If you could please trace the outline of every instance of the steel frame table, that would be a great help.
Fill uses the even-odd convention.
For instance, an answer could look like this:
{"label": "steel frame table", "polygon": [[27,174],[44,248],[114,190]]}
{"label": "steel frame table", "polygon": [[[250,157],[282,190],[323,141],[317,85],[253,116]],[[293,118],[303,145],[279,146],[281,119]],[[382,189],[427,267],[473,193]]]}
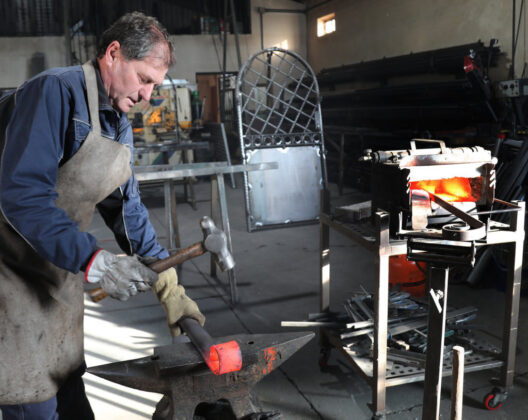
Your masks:
{"label": "steel frame table", "polygon": [[[240,172],[263,170],[277,169],[279,165],[275,162],[270,162],[242,165],[230,165],[226,162],[205,162],[188,164],[140,166],[135,167],[135,176],[139,183],[156,182],[163,182],[164,196],[165,217],[169,232],[169,249],[173,250],[181,247],[176,210],[176,200],[174,192],[174,179],[185,177],[211,176],[211,215],[216,225],[225,232],[230,252],[232,252],[232,246],[225,189],[224,174],[232,174]],[[238,300],[238,294],[234,269],[227,271],[232,304],[236,304]],[[210,272],[211,276],[216,276],[216,263],[211,255]]]}
{"label": "steel frame table", "polygon": [[[375,227],[368,223],[346,223],[335,219],[330,212],[330,195],[328,190],[323,190],[321,197],[320,236],[320,312],[330,311],[330,228],[343,234],[365,248],[373,252],[376,268],[376,276],[374,284],[375,311],[373,356],[371,360],[357,358],[347,352],[338,336],[329,329],[321,328],[322,336],[331,346],[336,348],[348,359],[370,386],[372,390],[372,410],[375,417],[384,417],[386,404],[386,388],[413,382],[424,381],[425,373],[423,369],[408,369],[400,365],[392,371],[387,371],[388,296],[389,288],[388,280],[389,256],[407,254],[407,240],[395,240],[389,236],[389,213],[379,210],[375,215]],[[507,389],[513,385],[521,284],[524,230],[525,202],[515,202],[521,209],[517,212],[512,212],[508,230],[491,230],[485,240],[475,241],[478,247],[506,243],[510,250],[505,300],[504,326],[502,337],[502,348],[497,357],[474,357],[471,363],[466,362],[464,371],[468,372],[501,367],[500,385]],[[445,365],[441,376],[448,376],[452,373]]]}
{"label": "steel frame table", "polygon": [[163,153],[173,151],[182,151],[200,149],[206,149],[210,147],[209,142],[203,141],[182,141],[178,142],[162,142],[156,143],[134,144],[134,154],[139,155],[139,154],[155,152],[161,152]]}
{"label": "steel frame table", "polygon": [[[183,164],[188,163],[187,152],[188,150],[209,149],[210,143],[206,141],[199,141],[201,142],[186,140],[174,140],[152,143],[138,144],[134,146],[134,157],[146,153],[153,153],[158,152],[162,154],[162,164],[169,165],[169,159],[168,152],[182,151],[181,159]],[[193,209],[196,210],[196,202],[192,178],[184,178],[182,182],[184,186],[184,198],[187,203],[188,201],[188,191],[189,189],[191,199],[190,203]]]}

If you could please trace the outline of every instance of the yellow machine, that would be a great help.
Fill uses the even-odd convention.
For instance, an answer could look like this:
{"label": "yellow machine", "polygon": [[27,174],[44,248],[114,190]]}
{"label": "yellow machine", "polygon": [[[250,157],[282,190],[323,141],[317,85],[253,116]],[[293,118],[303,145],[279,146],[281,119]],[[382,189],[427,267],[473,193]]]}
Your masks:
{"label": "yellow machine", "polygon": [[[147,144],[181,140],[182,137],[187,137],[185,131],[190,128],[192,124],[190,90],[186,87],[178,87],[174,88],[170,85],[163,85],[153,90],[150,101],[142,101],[131,108],[127,115],[131,122],[134,135],[134,141]],[[149,165],[159,163],[159,153],[147,152],[135,157],[136,165]],[[181,162],[181,152],[170,153],[169,163],[176,164]],[[187,161],[193,161],[192,156],[187,156]]]}
{"label": "yellow machine", "polygon": [[[128,116],[132,123],[134,133],[148,143],[154,142],[158,141],[159,134],[169,133],[176,130],[176,112],[179,126],[183,129],[187,129],[191,127],[192,122],[190,96],[189,88],[183,87],[174,88],[165,86],[161,86],[153,90],[150,101],[146,102],[142,101],[130,109]],[[177,105],[175,102],[176,95]]]}

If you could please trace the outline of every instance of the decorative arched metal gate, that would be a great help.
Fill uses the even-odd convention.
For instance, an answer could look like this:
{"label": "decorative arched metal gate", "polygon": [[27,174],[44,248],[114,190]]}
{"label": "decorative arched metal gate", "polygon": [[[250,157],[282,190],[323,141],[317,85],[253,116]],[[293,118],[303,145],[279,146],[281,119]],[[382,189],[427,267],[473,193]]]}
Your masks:
{"label": "decorative arched metal gate", "polygon": [[320,208],[320,190],[326,186],[326,172],[319,89],[313,70],[302,58],[295,53],[278,48],[268,48],[254,55],[243,65],[237,77],[236,93],[239,133],[243,163],[279,162],[278,170],[248,172],[244,174],[248,231],[311,222],[318,219]]}

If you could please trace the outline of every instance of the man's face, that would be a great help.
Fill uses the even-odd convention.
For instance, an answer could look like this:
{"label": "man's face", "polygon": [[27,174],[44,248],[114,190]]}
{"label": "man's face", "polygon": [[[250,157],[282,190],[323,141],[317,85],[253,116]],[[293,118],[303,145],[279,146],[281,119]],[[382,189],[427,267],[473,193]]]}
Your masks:
{"label": "man's face", "polygon": [[129,111],[131,107],[142,100],[149,101],[154,87],[162,83],[168,69],[163,58],[163,54],[165,46],[154,47],[149,55],[143,59],[139,60],[134,59],[130,60],[126,60],[118,47],[114,52],[113,61],[108,73],[107,80],[104,80],[104,85],[109,96],[112,107],[117,110],[125,113]]}

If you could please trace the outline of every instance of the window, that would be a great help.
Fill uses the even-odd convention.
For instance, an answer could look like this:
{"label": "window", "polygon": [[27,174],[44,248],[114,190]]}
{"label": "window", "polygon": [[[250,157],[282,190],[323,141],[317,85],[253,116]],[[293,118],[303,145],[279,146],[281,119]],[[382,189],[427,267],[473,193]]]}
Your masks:
{"label": "window", "polygon": [[326,15],[317,19],[317,36],[320,37],[336,31],[335,13],[331,13],[331,14]]}
{"label": "window", "polygon": [[274,45],[276,47],[281,48],[287,50],[288,50],[289,44],[287,39],[284,40]]}

